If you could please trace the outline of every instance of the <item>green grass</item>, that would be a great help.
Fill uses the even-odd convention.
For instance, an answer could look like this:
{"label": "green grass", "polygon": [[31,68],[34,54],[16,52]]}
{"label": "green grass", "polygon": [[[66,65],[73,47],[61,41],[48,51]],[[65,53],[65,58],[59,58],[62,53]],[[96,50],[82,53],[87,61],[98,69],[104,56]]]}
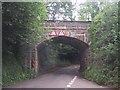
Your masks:
{"label": "green grass", "polygon": [[23,70],[22,65],[21,67],[20,63],[18,63],[16,59],[14,57],[8,56],[4,59],[3,60],[3,71],[2,76],[3,74],[3,80],[2,78],[3,85],[6,85],[13,84],[17,82],[29,79],[33,78],[34,76],[30,70],[28,69]]}
{"label": "green grass", "polygon": [[101,85],[106,85],[114,87],[118,87],[118,74],[117,70],[110,71],[109,69],[105,68],[100,68],[98,69],[94,67],[88,67],[88,68],[84,73],[84,77],[87,79],[91,81],[93,81]]}

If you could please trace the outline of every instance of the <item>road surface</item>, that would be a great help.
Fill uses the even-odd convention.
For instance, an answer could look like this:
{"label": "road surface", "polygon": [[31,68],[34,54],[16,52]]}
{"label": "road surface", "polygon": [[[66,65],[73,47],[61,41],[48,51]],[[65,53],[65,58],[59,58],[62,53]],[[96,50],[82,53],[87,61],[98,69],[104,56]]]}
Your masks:
{"label": "road surface", "polygon": [[64,88],[68,89],[69,88],[107,88],[104,90],[108,90],[107,87],[104,87],[97,84],[93,82],[87,80],[83,78],[78,76],[78,72],[79,66],[70,66],[68,67],[64,67],[60,69],[53,72],[42,75],[34,79],[28,80],[23,82],[17,83],[17,84],[6,87],[4,88]]}

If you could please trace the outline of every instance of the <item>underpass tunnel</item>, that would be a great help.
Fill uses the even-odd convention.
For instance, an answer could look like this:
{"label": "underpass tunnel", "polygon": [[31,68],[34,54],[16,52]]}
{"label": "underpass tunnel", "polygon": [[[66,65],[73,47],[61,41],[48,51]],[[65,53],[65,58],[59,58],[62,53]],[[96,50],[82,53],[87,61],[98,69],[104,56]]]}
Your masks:
{"label": "underpass tunnel", "polygon": [[62,47],[63,48],[58,49],[59,53],[58,55],[61,61],[65,61],[63,60],[68,61],[69,61],[71,65],[72,64],[79,64],[78,56],[80,53],[81,52],[77,49],[69,45],[67,45],[60,43],[61,44],[56,44],[58,45]]}
{"label": "underpass tunnel", "polygon": [[[46,48],[49,47],[49,48],[53,48],[54,45],[64,45],[62,46],[67,45],[73,47],[73,51],[76,51],[74,52],[68,52],[67,55],[61,54],[63,55],[59,55],[59,59],[61,59],[61,61],[65,59],[69,59],[70,62],[74,64],[75,63],[76,65],[75,60],[80,66],[80,67],[79,71],[82,72],[87,68],[88,60],[89,51],[89,47],[88,44],[87,44],[82,41],[75,38],[65,36],[61,36],[59,37],[55,37],[49,40],[47,40],[41,43],[37,46],[38,56],[38,65],[39,63],[38,68],[38,72],[41,72],[42,67],[44,67],[44,68],[49,66],[51,62],[52,63],[55,63],[54,60],[52,60],[48,62],[47,61],[49,55],[53,55],[54,56],[53,54],[55,54],[58,52],[54,53],[50,52],[51,53],[45,53],[48,52]],[[44,61],[44,65],[40,63],[43,63]],[[48,66],[45,65],[47,64]]]}

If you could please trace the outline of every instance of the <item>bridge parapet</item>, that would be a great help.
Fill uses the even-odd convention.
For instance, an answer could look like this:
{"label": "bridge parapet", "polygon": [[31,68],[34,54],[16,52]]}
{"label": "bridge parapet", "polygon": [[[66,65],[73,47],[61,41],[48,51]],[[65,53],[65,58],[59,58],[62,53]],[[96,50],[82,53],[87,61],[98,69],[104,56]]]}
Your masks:
{"label": "bridge parapet", "polygon": [[48,29],[48,33],[45,35],[51,38],[52,37],[64,36],[73,37],[83,41],[86,43],[90,42],[89,41],[88,34],[89,36],[88,31],[89,27],[91,23],[90,21],[46,21],[44,24],[43,22],[44,28]]}

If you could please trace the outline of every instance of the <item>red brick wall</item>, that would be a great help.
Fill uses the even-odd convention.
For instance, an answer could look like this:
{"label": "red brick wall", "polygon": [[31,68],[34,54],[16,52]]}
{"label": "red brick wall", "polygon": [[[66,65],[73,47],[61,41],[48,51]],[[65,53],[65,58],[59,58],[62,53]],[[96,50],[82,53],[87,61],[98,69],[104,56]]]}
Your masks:
{"label": "red brick wall", "polygon": [[[87,41],[89,41],[88,36],[88,29],[91,22],[89,21],[46,21],[44,24],[45,27],[52,27],[52,30],[63,30],[67,31],[71,33],[71,36],[69,37],[73,37],[78,39],[83,40],[83,37],[78,34],[81,34],[85,33],[87,37]],[[63,28],[61,29],[57,27],[59,27],[65,27],[67,28]]]}

